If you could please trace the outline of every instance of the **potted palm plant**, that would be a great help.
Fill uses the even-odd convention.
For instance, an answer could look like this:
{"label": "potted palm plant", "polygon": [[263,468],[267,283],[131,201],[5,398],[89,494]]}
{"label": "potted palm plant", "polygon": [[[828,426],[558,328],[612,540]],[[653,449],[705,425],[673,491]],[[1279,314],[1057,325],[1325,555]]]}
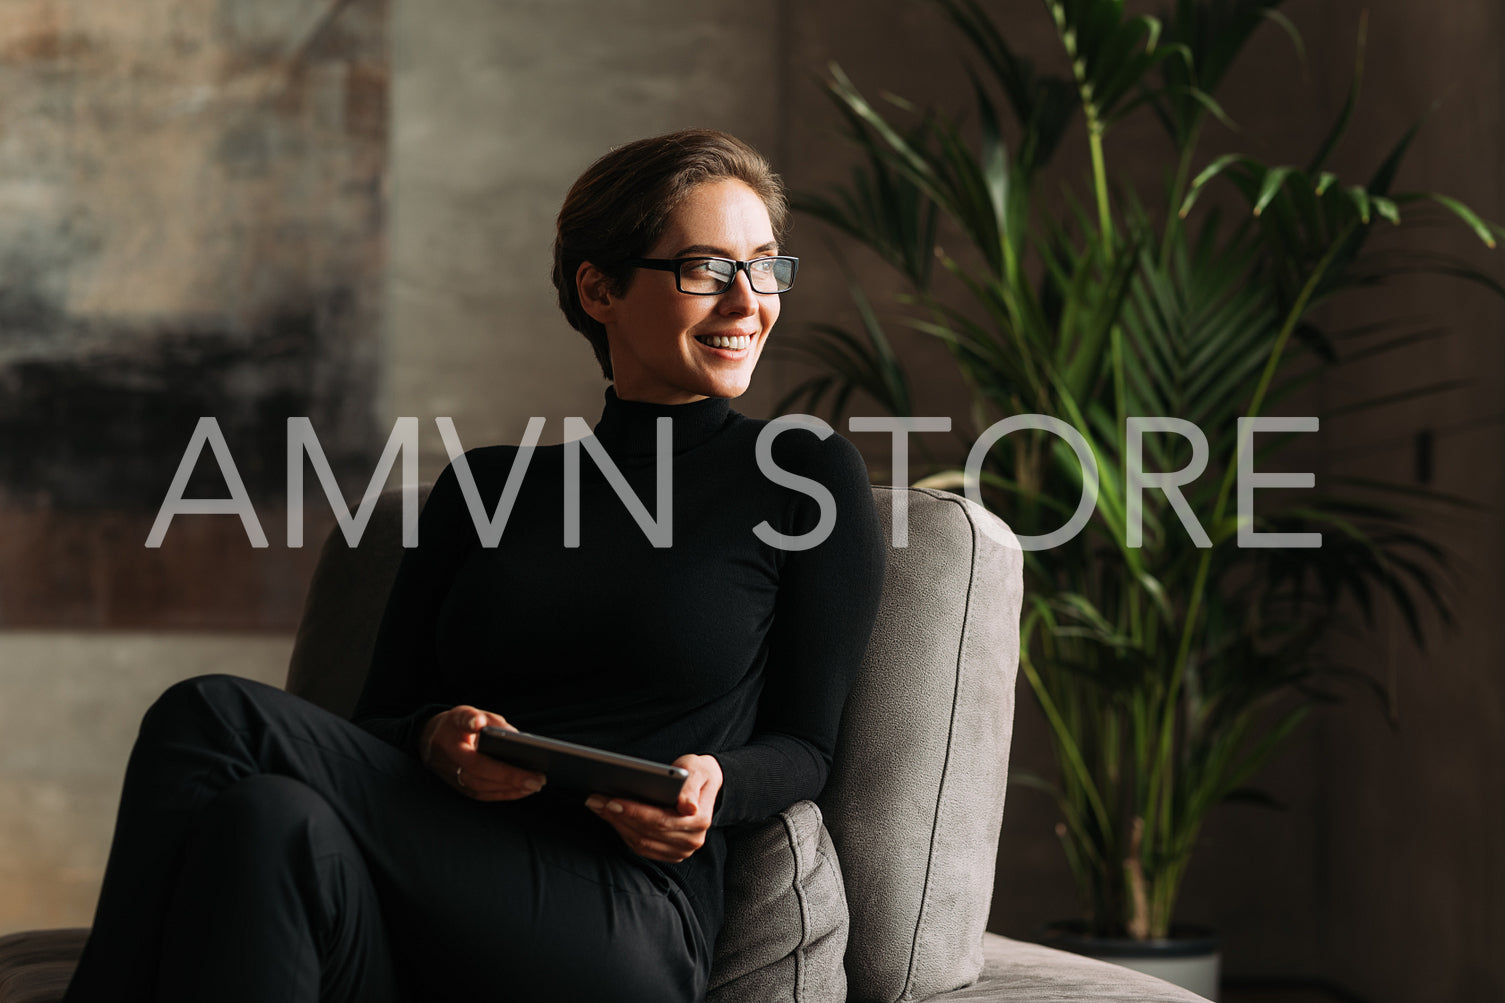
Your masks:
{"label": "potted palm plant", "polygon": [[[1274,21],[1300,40],[1273,0],[1180,0],[1161,18],[1127,16],[1121,0],[1043,0],[1071,69],[1069,75],[1042,74],[1007,42],[978,0],[937,0],[964,40],[972,73],[963,113],[872,102],[835,66],[827,85],[860,158],[847,184],[795,203],[873,251],[903,280],[903,321],[941,340],[971,395],[974,437],[999,417],[1029,414],[1063,419],[1081,438],[1087,462],[1056,433],[1027,427],[988,447],[970,489],[1026,537],[1043,536],[1067,523],[1085,486],[1098,486],[1089,522],[1067,542],[1026,554],[1028,589],[1021,667],[1049,725],[1060,775],[1046,782],[1061,811],[1060,838],[1081,894],[1080,933],[1151,943],[1171,936],[1178,890],[1209,810],[1238,796],[1344,673],[1316,643],[1340,616],[1396,609],[1420,641],[1427,607],[1445,613],[1445,557],[1417,522],[1412,499],[1395,486],[1351,481],[1239,499],[1276,453],[1319,422],[1258,426],[1331,368],[1429,336],[1426,332],[1376,326],[1344,331],[1320,323],[1346,291],[1428,266],[1505,289],[1466,262],[1395,259],[1373,251],[1371,233],[1438,214],[1469,228],[1491,248],[1502,231],[1446,195],[1395,191],[1393,183],[1416,129],[1407,132],[1360,183],[1328,170],[1360,90],[1357,69],[1347,102],[1305,165],[1270,165],[1232,152],[1208,154],[1210,121],[1225,120],[1218,88],[1257,27]],[[842,410],[858,392],[897,415],[910,414],[910,377],[868,298],[855,286],[861,329],[822,326],[794,350],[816,369],[780,403],[781,409]],[[1115,171],[1109,134],[1132,113],[1153,115],[1169,138],[1161,168],[1146,185],[1142,146],[1132,171]],[[1086,157],[1064,202],[1038,183],[1071,127],[1086,128]],[[961,476],[941,474],[932,484],[962,486]]]}

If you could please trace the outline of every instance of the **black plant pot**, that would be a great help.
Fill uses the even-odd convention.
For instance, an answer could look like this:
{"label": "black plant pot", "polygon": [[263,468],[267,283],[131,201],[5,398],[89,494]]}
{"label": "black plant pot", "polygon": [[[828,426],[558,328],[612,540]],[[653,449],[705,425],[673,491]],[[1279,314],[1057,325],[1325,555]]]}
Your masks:
{"label": "black plant pot", "polygon": [[1079,919],[1048,924],[1041,936],[1041,942],[1049,946],[1120,965],[1160,978],[1212,1000],[1217,999],[1221,955],[1219,940],[1209,928],[1191,925],[1174,925],[1169,937],[1142,941],[1125,938],[1098,937],[1087,932],[1087,924]]}

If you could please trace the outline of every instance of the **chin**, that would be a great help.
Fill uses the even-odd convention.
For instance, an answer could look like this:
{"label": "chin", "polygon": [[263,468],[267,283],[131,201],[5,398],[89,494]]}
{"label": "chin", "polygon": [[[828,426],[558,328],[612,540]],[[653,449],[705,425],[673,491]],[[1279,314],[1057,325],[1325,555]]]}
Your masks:
{"label": "chin", "polygon": [[707,388],[699,392],[706,396],[733,399],[740,397],[749,389],[751,382],[751,374],[748,378],[712,381]]}

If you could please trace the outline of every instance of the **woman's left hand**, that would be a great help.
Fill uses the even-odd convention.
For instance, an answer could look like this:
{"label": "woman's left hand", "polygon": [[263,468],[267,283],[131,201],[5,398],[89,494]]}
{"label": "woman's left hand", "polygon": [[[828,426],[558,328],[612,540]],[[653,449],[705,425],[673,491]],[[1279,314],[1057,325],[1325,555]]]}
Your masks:
{"label": "woman's left hand", "polygon": [[679,757],[671,764],[686,769],[689,774],[681,789],[677,808],[673,810],[623,798],[592,795],[586,802],[586,807],[610,824],[633,852],[646,858],[663,862],[678,863],[687,859],[704,844],[723,777],[719,762],[712,756],[691,754]]}

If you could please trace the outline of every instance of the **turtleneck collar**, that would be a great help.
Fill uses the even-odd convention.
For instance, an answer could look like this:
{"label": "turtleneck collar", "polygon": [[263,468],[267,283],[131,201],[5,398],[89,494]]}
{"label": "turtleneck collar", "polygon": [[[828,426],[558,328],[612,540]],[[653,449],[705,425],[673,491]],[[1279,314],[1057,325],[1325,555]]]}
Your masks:
{"label": "turtleneck collar", "polygon": [[621,400],[612,386],[605,391],[605,404],[601,419],[594,428],[596,437],[611,454],[618,457],[657,457],[657,418],[666,417],[673,419],[673,453],[678,455],[708,440],[725,425],[731,413],[729,400],[724,398],[708,398],[693,403],[673,405]]}

